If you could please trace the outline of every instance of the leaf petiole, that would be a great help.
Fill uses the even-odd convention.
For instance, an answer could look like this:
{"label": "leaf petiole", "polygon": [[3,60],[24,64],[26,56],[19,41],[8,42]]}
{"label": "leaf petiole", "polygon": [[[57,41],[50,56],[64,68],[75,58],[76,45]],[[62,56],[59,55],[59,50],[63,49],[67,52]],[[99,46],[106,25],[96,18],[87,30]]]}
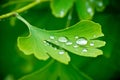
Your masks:
{"label": "leaf petiole", "polygon": [[0,18],[1,19],[9,17],[15,14],[15,12],[20,13],[25,11],[29,9],[42,2],[47,1],[49,0],[35,0],[35,1],[19,9],[5,14],[1,15]]}

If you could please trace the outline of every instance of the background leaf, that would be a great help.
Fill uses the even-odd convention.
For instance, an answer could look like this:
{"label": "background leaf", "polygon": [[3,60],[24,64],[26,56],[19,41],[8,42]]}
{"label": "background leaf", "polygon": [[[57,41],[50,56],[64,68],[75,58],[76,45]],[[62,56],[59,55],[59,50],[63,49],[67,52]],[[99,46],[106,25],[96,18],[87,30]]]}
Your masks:
{"label": "background leaf", "polygon": [[57,17],[64,17],[73,5],[74,0],[68,0],[70,1],[66,0],[51,0],[51,7],[53,15],[55,15]]}
{"label": "background leaf", "polygon": [[[47,79],[52,80],[93,80],[91,78],[86,75],[82,72],[78,72],[78,70],[77,70],[71,65],[66,65],[53,61],[52,61],[47,65],[48,66],[35,72],[31,74],[25,76],[19,79],[20,80],[34,80],[32,79],[41,80],[49,80]],[[52,72],[52,76],[51,74]]]}

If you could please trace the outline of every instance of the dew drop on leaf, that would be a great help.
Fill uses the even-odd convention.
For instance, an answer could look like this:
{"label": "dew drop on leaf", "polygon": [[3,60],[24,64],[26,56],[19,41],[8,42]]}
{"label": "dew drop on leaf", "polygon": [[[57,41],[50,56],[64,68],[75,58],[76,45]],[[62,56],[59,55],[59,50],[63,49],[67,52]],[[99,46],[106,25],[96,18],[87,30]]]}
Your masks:
{"label": "dew drop on leaf", "polygon": [[80,37],[76,36],[75,35],[75,39],[78,39]]}
{"label": "dew drop on leaf", "polygon": [[50,39],[55,39],[55,37],[54,36],[50,36]]}
{"label": "dew drop on leaf", "polygon": [[82,49],[83,54],[84,53],[88,51],[85,47],[84,49]]}
{"label": "dew drop on leaf", "polygon": [[79,47],[76,43],[73,47],[75,48]]}
{"label": "dew drop on leaf", "polygon": [[66,41],[66,45],[72,45],[72,42],[68,41],[67,43]]}
{"label": "dew drop on leaf", "polygon": [[86,45],[88,41],[86,40],[88,39],[86,39],[82,37],[83,38],[80,38],[76,40],[76,44],[81,45],[81,46]]}
{"label": "dew drop on leaf", "polygon": [[60,42],[67,42],[69,40],[65,37],[59,37],[58,40]]}
{"label": "dew drop on leaf", "polygon": [[98,2],[98,6],[101,7],[103,6],[103,3],[102,2]]}
{"label": "dew drop on leaf", "polygon": [[64,10],[61,10],[60,13],[60,17],[63,17],[64,15]]}
{"label": "dew drop on leaf", "polygon": [[93,2],[95,0],[90,0],[90,2]]}
{"label": "dew drop on leaf", "polygon": [[47,46],[51,45],[46,41],[42,41],[44,42],[46,46]]}
{"label": "dew drop on leaf", "polygon": [[64,54],[66,52],[64,50],[60,50],[59,53],[60,54]]}
{"label": "dew drop on leaf", "polygon": [[88,6],[87,11],[90,15],[93,15],[93,11],[91,7],[89,7]]}
{"label": "dew drop on leaf", "polygon": [[91,41],[90,46],[94,46],[94,43],[92,42]]}

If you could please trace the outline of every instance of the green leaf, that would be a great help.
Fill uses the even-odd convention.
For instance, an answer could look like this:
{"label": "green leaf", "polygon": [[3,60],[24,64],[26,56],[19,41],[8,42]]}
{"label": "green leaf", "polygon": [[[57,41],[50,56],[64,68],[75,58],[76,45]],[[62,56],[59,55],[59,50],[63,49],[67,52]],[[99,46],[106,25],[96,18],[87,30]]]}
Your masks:
{"label": "green leaf", "polygon": [[81,20],[82,19],[91,19],[94,14],[94,9],[91,3],[87,0],[76,0],[76,7],[78,14]]}
{"label": "green leaf", "polygon": [[96,5],[96,10],[99,11],[103,11],[105,8],[105,4],[104,6],[103,0],[97,0],[95,1]]}
{"label": "green leaf", "polygon": [[55,15],[57,17],[64,17],[67,13],[68,11],[73,5],[74,0],[68,0],[70,1],[66,0],[51,0],[51,7],[53,15]]}
{"label": "green leaf", "polygon": [[[38,80],[92,80],[92,79],[82,72],[76,69],[71,65],[65,65],[58,63],[54,61],[53,63],[53,61],[51,62],[47,65],[41,69],[31,74],[25,76],[19,79],[20,80],[35,80],[33,79]],[[51,74],[52,72],[52,76]]]}
{"label": "green leaf", "polygon": [[[71,52],[78,55],[82,56],[91,57],[95,57],[102,54],[102,51],[98,49],[96,48],[98,48],[105,45],[105,43],[104,41],[94,40],[92,39],[95,39],[104,35],[103,34],[101,31],[101,26],[98,24],[91,21],[86,21],[88,20],[82,21],[74,25],[69,28],[64,29],[62,30],[48,31],[40,29],[31,25],[25,20],[21,17],[22,16],[17,15],[17,18],[21,20],[28,26],[29,30],[29,35],[26,37],[19,37],[18,40],[18,45],[19,49],[25,53],[27,55],[34,54],[36,58],[40,59],[41,60],[45,60],[49,58],[49,56],[60,62],[67,64],[70,60],[70,55],[69,57],[68,52]],[[82,46],[81,44],[82,42]],[[81,40],[83,41],[80,41]]]}

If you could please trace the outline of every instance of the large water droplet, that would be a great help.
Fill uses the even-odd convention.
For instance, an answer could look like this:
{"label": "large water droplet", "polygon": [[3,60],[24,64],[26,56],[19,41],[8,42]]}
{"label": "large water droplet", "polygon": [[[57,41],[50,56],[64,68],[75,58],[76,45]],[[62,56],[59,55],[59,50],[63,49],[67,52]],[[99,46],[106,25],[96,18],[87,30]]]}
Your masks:
{"label": "large water droplet", "polygon": [[80,38],[76,40],[76,44],[81,45],[81,46],[86,45],[88,41],[86,41],[88,40],[84,38]]}
{"label": "large water droplet", "polygon": [[64,54],[66,52],[64,50],[60,50],[59,53],[60,54]]}
{"label": "large water droplet", "polygon": [[63,17],[64,15],[64,10],[61,10],[60,13],[60,17]]}
{"label": "large water droplet", "polygon": [[90,46],[94,46],[94,43],[92,42],[91,41]]}
{"label": "large water droplet", "polygon": [[66,45],[72,45],[72,42],[68,41],[67,43],[66,41]]}
{"label": "large water droplet", "polygon": [[85,47],[83,50],[82,48],[82,52],[85,53],[88,51]]}
{"label": "large water droplet", "polygon": [[55,37],[53,36],[48,37],[51,39],[55,39]]}
{"label": "large water droplet", "polygon": [[69,40],[65,37],[59,37],[58,40],[60,42],[67,42]]}

